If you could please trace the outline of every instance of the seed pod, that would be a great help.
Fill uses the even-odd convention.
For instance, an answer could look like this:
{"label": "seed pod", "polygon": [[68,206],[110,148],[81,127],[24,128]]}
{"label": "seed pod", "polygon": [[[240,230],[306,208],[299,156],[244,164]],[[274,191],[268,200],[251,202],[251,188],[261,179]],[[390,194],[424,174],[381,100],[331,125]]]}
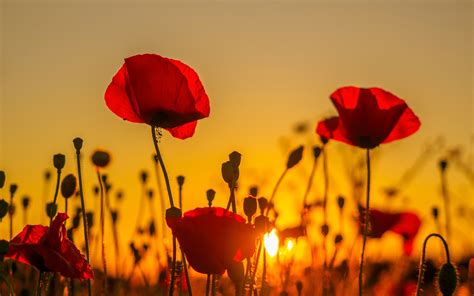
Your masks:
{"label": "seed pod", "polygon": [[53,161],[54,167],[58,170],[62,170],[64,168],[65,162],[65,155],[61,154],[55,154],[53,157]]}
{"label": "seed pod", "polygon": [[448,163],[447,159],[442,159],[438,162],[440,163],[438,164],[441,171],[445,171],[447,169]]}
{"label": "seed pod", "polygon": [[77,182],[76,177],[72,174],[67,174],[63,179],[61,185],[61,193],[64,198],[69,198],[74,195],[75,191],[76,193]]}
{"label": "seed pod", "polygon": [[437,207],[432,207],[432,215],[434,219],[437,219],[439,215],[439,211]]}
{"label": "seed pod", "polygon": [[92,228],[94,224],[94,213],[92,212],[88,212],[86,213],[87,225],[88,223],[88,228]]}
{"label": "seed pod", "polygon": [[95,166],[100,167],[106,167],[110,162],[110,154],[107,152],[103,150],[97,150],[93,153],[92,157],[92,161]]}
{"label": "seed pod", "polygon": [[182,187],[184,183],[185,179],[185,177],[181,175],[177,176],[177,182],[180,188],[181,187]]}
{"label": "seed pod", "polygon": [[118,221],[119,215],[118,217],[118,212],[115,210],[111,210],[111,216],[113,224],[114,224]]}
{"label": "seed pod", "polygon": [[148,231],[150,235],[150,236],[154,236],[156,233],[156,229],[154,221],[151,221],[149,225],[149,227]]}
{"label": "seed pod", "polygon": [[269,220],[269,218],[263,215],[260,215],[256,217],[254,222],[255,226],[255,231],[256,229],[257,234],[261,235],[262,234],[268,232],[270,223]]}
{"label": "seed pod", "polygon": [[76,229],[79,228],[80,224],[80,222],[81,216],[79,215],[75,215],[72,220],[72,226],[73,224],[72,228]]}
{"label": "seed pod", "polygon": [[30,199],[28,196],[24,196],[22,199],[22,205],[25,210],[29,207]]}
{"label": "seed pod", "polygon": [[262,197],[258,199],[258,203],[261,214],[266,209],[268,205],[268,200],[264,197]]}
{"label": "seed pod", "polygon": [[4,259],[4,255],[8,253],[9,247],[9,242],[5,240],[0,240],[0,264]]}
{"label": "seed pod", "polygon": [[18,188],[17,184],[14,183],[10,185],[10,190],[9,190],[11,195],[13,196],[16,192]]}
{"label": "seed pod", "polygon": [[124,196],[123,191],[119,190],[116,194],[116,199],[120,201],[121,200],[123,199],[123,194]]}
{"label": "seed pod", "polygon": [[336,245],[340,244],[343,240],[343,236],[341,234],[337,234],[335,238],[335,245]]}
{"label": "seed pod", "polygon": [[321,232],[323,236],[327,236],[329,232],[329,226],[327,224],[323,224],[321,227]]}
{"label": "seed pod", "polygon": [[241,154],[239,152],[235,151],[233,151],[233,152],[229,154],[229,160],[232,165],[234,168],[238,168],[240,166],[241,160]]}
{"label": "seed pod", "polygon": [[182,214],[181,209],[175,207],[171,207],[166,210],[166,214],[165,217],[168,218],[178,218],[182,216]]}
{"label": "seed pod", "polygon": [[329,141],[329,139],[325,137],[321,136],[320,135],[320,140],[323,145],[326,145]]}
{"label": "seed pod", "polygon": [[140,179],[143,184],[145,184],[146,183],[148,179],[148,175],[147,171],[143,170],[140,173]]}
{"label": "seed pod", "polygon": [[321,148],[318,146],[314,146],[313,149],[313,155],[315,159],[318,159],[321,153]]}
{"label": "seed pod", "polygon": [[4,187],[5,181],[6,178],[5,173],[4,171],[0,171],[0,189]]}
{"label": "seed pod", "polygon": [[93,190],[95,196],[96,194],[96,197],[99,193],[100,189],[98,185],[94,185]]}
{"label": "seed pod", "polygon": [[215,193],[217,193],[212,189],[208,189],[206,193],[208,202],[208,206],[212,206],[212,203],[215,197]]}
{"label": "seed pod", "polygon": [[299,146],[299,147],[292,151],[290,154],[286,165],[287,169],[289,169],[295,166],[301,161],[303,153],[304,148],[303,146]]}
{"label": "seed pod", "polygon": [[234,168],[230,162],[231,161],[227,161],[222,164],[221,169],[222,176],[225,182],[229,184],[230,184],[233,182],[234,178]]}
{"label": "seed pod", "polygon": [[0,199],[0,221],[7,215],[9,208],[9,204],[4,199]]}
{"label": "seed pod", "polygon": [[56,215],[57,211],[57,205],[52,202],[51,202],[46,205],[46,212],[49,218],[53,218]]}
{"label": "seed pod", "polygon": [[257,209],[257,199],[251,196],[245,198],[243,203],[244,211],[245,214],[248,218],[250,220],[252,216],[256,213]]}
{"label": "seed pod", "polygon": [[254,197],[257,197],[258,195],[258,187],[256,186],[252,186],[251,188],[250,186],[249,193],[250,195]]}
{"label": "seed pod", "polygon": [[79,137],[77,137],[73,139],[73,142],[76,152],[80,151],[83,145],[83,140]]}
{"label": "seed pod", "polygon": [[439,289],[443,296],[452,296],[456,288],[458,279],[456,269],[453,264],[449,263],[445,263],[441,268],[438,275],[438,285]]}
{"label": "seed pod", "polygon": [[341,210],[343,209],[345,204],[345,200],[344,195],[343,197],[342,195],[338,197],[337,202],[339,209]]}
{"label": "seed pod", "polygon": [[49,181],[51,177],[51,172],[48,170],[47,169],[44,173],[44,177],[45,181]]}

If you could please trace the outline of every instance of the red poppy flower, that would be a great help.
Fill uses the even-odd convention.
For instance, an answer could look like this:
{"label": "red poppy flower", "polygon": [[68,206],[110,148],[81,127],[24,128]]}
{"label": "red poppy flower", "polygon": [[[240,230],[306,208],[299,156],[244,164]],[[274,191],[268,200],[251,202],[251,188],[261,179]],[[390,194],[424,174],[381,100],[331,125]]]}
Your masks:
{"label": "red poppy flower", "polygon": [[380,88],[372,88],[342,87],[335,91],[330,97],[339,114],[339,117],[333,117],[319,122],[317,126],[316,131],[320,136],[363,148],[373,148],[383,143],[387,143],[407,137],[416,132],[419,128],[421,124],[418,118],[403,100],[388,92]]}
{"label": "red poppy flower", "polygon": [[245,219],[238,215],[219,207],[209,207],[205,208],[198,208],[185,213],[183,217],[171,218],[167,218],[167,223],[178,240],[183,251],[188,259],[190,266],[198,272],[206,274],[223,274],[228,267],[234,262],[242,261],[245,258],[252,256],[255,250],[255,232],[251,225],[246,224]]}
{"label": "red poppy flower", "polygon": [[[403,240],[403,250],[405,255],[411,255],[415,238],[421,225],[421,221],[417,214],[411,212],[391,213],[384,212],[374,209],[369,209],[369,237],[376,238],[381,238],[386,231],[391,231],[402,236]],[[365,214],[361,212],[360,219],[360,231],[363,232],[363,227],[365,219]]]}
{"label": "red poppy flower", "polygon": [[24,227],[23,231],[10,241],[10,247],[8,252],[4,257],[13,259],[32,266],[41,271],[48,272],[57,272],[66,277],[84,280],[93,278],[93,272],[90,265],[81,253],[67,237],[64,223],[68,218],[67,214],[59,212],[50,227],[39,225],[28,225]]}
{"label": "red poppy flower", "polygon": [[173,136],[182,139],[191,137],[194,133],[198,120],[209,116],[210,109],[208,97],[196,72],[191,68],[180,61],[167,58],[154,54],[144,54],[126,58],[124,64],[115,75],[107,89],[105,95],[106,104],[112,112],[126,120],[138,123],[143,123],[167,129]]}

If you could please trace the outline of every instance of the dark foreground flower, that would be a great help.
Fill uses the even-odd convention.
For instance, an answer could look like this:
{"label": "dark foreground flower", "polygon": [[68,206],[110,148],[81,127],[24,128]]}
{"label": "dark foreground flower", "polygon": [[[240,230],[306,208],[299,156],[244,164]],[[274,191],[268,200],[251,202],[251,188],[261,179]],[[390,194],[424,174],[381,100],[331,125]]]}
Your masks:
{"label": "dark foreground flower", "polygon": [[59,212],[50,227],[39,225],[28,225],[14,238],[10,242],[9,252],[4,257],[13,259],[32,266],[43,272],[57,272],[66,277],[84,280],[93,278],[93,272],[90,265],[81,253],[67,237],[64,223],[68,218],[67,214]]}
{"label": "dark foreground flower", "polygon": [[126,120],[138,123],[146,123],[153,126],[165,128],[175,137],[182,139],[191,137],[194,133],[198,120],[209,116],[210,110],[209,99],[197,74],[192,68],[179,61],[153,54],[144,54],[126,58],[124,64],[116,74],[107,89],[105,95],[106,104],[113,113]]}
{"label": "dark foreground flower", "polygon": [[[369,237],[376,238],[381,238],[386,231],[391,231],[402,236],[403,240],[403,250],[405,255],[411,255],[415,238],[421,225],[421,221],[417,214],[411,212],[391,213],[384,212],[374,209],[370,209],[369,214]],[[363,231],[364,219],[365,215],[360,215],[360,227],[362,233]]]}
{"label": "dark foreground flower", "polygon": [[223,274],[227,268],[229,268],[233,262],[238,262],[252,255],[255,250],[255,232],[251,225],[246,224],[244,218],[238,215],[219,207],[208,207],[204,208],[198,208],[185,213],[183,217],[179,217],[167,218],[167,223],[178,240],[182,249],[185,253],[191,267],[198,272],[206,274]]}
{"label": "dark foreground flower", "polygon": [[320,136],[363,148],[374,148],[379,145],[401,139],[409,136],[417,131],[421,124],[418,118],[403,100],[388,92],[380,88],[361,88],[349,86],[337,89],[330,97],[339,114],[339,117],[333,117],[325,120],[318,123],[316,130]]}

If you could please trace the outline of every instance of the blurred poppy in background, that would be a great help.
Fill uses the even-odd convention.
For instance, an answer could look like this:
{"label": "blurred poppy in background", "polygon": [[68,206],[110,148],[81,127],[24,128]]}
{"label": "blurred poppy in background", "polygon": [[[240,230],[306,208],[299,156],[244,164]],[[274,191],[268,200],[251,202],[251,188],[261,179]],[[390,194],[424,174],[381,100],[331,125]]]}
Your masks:
{"label": "blurred poppy in background", "polygon": [[316,131],[320,136],[363,148],[374,148],[380,144],[387,143],[407,137],[416,132],[419,128],[421,124],[418,118],[402,99],[380,88],[362,88],[350,86],[337,89],[330,97],[338,112],[339,117],[335,117],[329,118],[318,123]]}
{"label": "blurred poppy in background", "polygon": [[228,267],[234,262],[242,261],[245,258],[252,256],[255,250],[255,232],[252,226],[246,223],[244,218],[223,208],[215,207],[208,207],[204,208],[197,208],[185,213],[183,217],[167,217],[167,223],[176,237],[189,262],[190,266],[198,272],[206,274],[223,274]]}
{"label": "blurred poppy in background", "polygon": [[[417,214],[411,212],[391,213],[384,212],[374,209],[369,209],[369,237],[376,238],[381,238],[386,231],[391,231],[402,236],[403,240],[403,251],[405,255],[411,255],[413,250],[413,246],[415,238],[421,225],[421,221]],[[365,220],[365,215],[360,215],[360,231],[363,232],[363,227]]]}
{"label": "blurred poppy in background", "polygon": [[105,93],[105,100],[108,107],[113,113],[126,120],[138,123],[145,123],[168,130],[174,137],[184,139],[193,136],[197,124],[197,120],[208,117],[210,112],[209,99],[197,74],[192,68],[181,62],[154,54],[144,54],[126,58],[124,64],[115,75]]}
{"label": "blurred poppy in background", "polygon": [[57,272],[66,277],[84,280],[93,278],[93,272],[90,265],[84,257],[71,241],[67,238],[64,223],[68,218],[67,214],[59,212],[50,227],[39,225],[28,225],[15,237],[10,242],[9,252],[4,257],[13,259],[32,266],[43,272]]}

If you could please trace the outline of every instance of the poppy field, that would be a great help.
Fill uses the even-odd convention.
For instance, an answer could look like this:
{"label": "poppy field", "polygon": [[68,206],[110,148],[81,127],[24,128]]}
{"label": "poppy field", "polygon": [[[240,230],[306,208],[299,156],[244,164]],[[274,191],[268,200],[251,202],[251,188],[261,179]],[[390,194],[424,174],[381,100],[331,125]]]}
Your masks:
{"label": "poppy field", "polygon": [[[89,87],[102,97],[65,104],[70,110],[43,101],[58,117],[56,123],[64,133],[43,131],[25,147],[14,147],[21,128],[1,131],[9,136],[6,162],[0,166],[0,295],[228,295],[245,296],[444,295],[474,295],[474,206],[472,197],[474,181],[472,125],[461,128],[470,138],[459,144],[441,133],[451,127],[435,128],[440,118],[433,119],[421,106],[430,98],[414,87],[401,87],[377,78],[359,79],[355,76],[322,83],[326,98],[317,102],[318,110],[307,113],[295,98],[252,101],[254,114],[246,112],[244,100],[233,104],[229,111],[219,99],[216,85],[227,82],[223,76],[213,74],[215,64],[184,58],[170,50],[138,50],[97,67],[106,74]],[[260,116],[267,119],[273,106],[282,103],[282,112],[292,120],[279,115],[258,126],[252,123]],[[95,113],[80,112],[82,105],[107,115],[107,123],[94,123]],[[277,78],[274,83],[258,82],[258,87],[275,87],[285,93]],[[6,81],[12,85],[17,71],[6,71]],[[96,80],[97,75],[88,70],[84,81]],[[14,149],[31,152],[14,158]],[[449,121],[455,124],[457,117],[445,111]],[[268,135],[278,135],[278,141],[268,143]],[[217,137],[204,136],[203,132],[216,133]],[[288,127],[279,131],[279,120]]]}

